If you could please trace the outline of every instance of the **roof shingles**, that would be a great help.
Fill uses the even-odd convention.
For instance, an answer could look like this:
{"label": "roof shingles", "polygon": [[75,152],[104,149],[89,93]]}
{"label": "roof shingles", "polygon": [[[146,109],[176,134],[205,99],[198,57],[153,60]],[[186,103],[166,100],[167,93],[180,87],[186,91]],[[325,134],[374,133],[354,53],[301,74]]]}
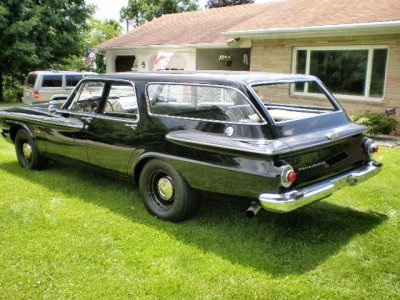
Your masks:
{"label": "roof shingles", "polygon": [[107,41],[97,46],[98,49],[134,47],[156,45],[179,45],[186,44],[219,43],[226,42],[227,38],[223,36],[221,32],[238,31],[247,31],[265,29],[297,28],[306,27],[330,25],[379,22],[400,20],[400,0],[394,0],[308,0],[274,0],[267,3],[242,5],[207,10],[165,15],[135,28],[127,33]]}

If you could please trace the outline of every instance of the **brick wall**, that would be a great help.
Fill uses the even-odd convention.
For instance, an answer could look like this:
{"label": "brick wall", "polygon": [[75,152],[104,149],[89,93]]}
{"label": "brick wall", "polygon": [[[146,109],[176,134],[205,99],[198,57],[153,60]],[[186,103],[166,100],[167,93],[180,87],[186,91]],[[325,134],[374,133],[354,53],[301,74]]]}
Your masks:
{"label": "brick wall", "polygon": [[333,46],[368,45],[388,45],[388,63],[384,98],[382,102],[375,102],[360,100],[352,100],[344,98],[338,98],[348,113],[351,114],[358,112],[363,112],[367,110],[379,112],[384,112],[386,108],[396,107],[396,115],[394,117],[399,123],[396,134],[400,134],[400,34],[391,34],[393,35],[363,36],[316,38],[290,39],[260,40],[253,40],[253,45],[251,55],[250,71],[264,71],[290,73],[292,72],[292,56],[294,47]]}

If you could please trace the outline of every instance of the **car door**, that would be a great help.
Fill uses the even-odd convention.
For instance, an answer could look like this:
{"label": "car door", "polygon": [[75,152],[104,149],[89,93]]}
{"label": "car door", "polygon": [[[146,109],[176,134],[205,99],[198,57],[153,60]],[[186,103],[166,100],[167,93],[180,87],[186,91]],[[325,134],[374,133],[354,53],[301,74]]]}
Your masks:
{"label": "car door", "polygon": [[68,131],[56,125],[50,127],[46,129],[46,152],[53,155],[86,162],[88,161],[86,145],[89,134],[88,133],[88,126],[93,119],[100,105],[101,101],[105,95],[105,90],[106,84],[104,81],[96,80],[87,81],[83,81],[68,101],[61,110],[57,111],[57,114],[61,120],[72,122],[82,122],[83,124],[82,130],[76,131]]}
{"label": "car door", "polygon": [[85,134],[87,138],[87,150],[89,163],[106,169],[115,171],[123,174],[127,174],[129,161],[133,153],[142,142],[142,138],[139,123],[139,117],[137,97],[134,85],[128,81],[109,81],[106,86],[106,92],[101,106],[98,111],[85,129]]}

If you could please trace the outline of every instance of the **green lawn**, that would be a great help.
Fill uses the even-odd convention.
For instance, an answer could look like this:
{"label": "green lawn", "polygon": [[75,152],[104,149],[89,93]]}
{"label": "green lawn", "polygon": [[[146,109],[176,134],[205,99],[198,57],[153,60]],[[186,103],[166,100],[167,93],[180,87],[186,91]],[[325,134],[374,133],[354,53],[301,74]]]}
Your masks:
{"label": "green lawn", "polygon": [[25,104],[22,102],[0,102],[0,109],[6,107],[18,106],[22,106]]}
{"label": "green lawn", "polygon": [[66,299],[254,299],[298,298],[309,299],[400,299],[400,220],[399,181],[396,176],[400,163],[400,149],[382,148],[377,159],[385,164],[384,170],[379,176],[355,188],[346,188],[328,199],[288,215],[276,215],[262,211],[255,219],[246,219],[244,212],[246,206],[238,201],[225,201],[204,197],[195,218],[179,224],[164,222],[149,215],[142,205],[138,189],[124,182],[97,175],[86,170],[52,164],[49,169],[40,172],[21,169],[17,163],[12,145],[0,140],[0,299]]}

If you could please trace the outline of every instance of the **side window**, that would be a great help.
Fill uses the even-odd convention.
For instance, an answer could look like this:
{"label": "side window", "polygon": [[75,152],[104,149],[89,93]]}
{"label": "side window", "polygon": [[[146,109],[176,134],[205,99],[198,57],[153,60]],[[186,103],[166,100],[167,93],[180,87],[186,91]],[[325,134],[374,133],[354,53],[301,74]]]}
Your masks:
{"label": "side window", "polygon": [[104,82],[96,81],[85,81],[80,87],[74,98],[71,103],[68,107],[69,110],[83,112],[97,112],[102,96],[105,84]]}
{"label": "side window", "polygon": [[114,82],[116,83],[111,83],[108,95],[106,98],[106,100],[104,108],[103,113],[107,115],[111,115],[116,117],[120,117],[138,119],[138,108],[136,95],[134,87],[128,83],[118,83]]}
{"label": "side window", "polygon": [[33,88],[35,84],[37,77],[37,75],[33,74],[29,74],[26,80],[26,86]]}
{"label": "side window", "polygon": [[244,95],[235,89],[229,88],[197,85],[153,84],[147,85],[147,94],[149,101],[150,113],[178,117],[234,122],[249,123],[261,123],[262,119]]}
{"label": "side window", "polygon": [[42,87],[62,87],[62,75],[43,75],[42,82]]}
{"label": "side window", "polygon": [[72,87],[76,86],[81,79],[82,79],[82,75],[65,75],[66,81],[66,86],[68,87]]}

